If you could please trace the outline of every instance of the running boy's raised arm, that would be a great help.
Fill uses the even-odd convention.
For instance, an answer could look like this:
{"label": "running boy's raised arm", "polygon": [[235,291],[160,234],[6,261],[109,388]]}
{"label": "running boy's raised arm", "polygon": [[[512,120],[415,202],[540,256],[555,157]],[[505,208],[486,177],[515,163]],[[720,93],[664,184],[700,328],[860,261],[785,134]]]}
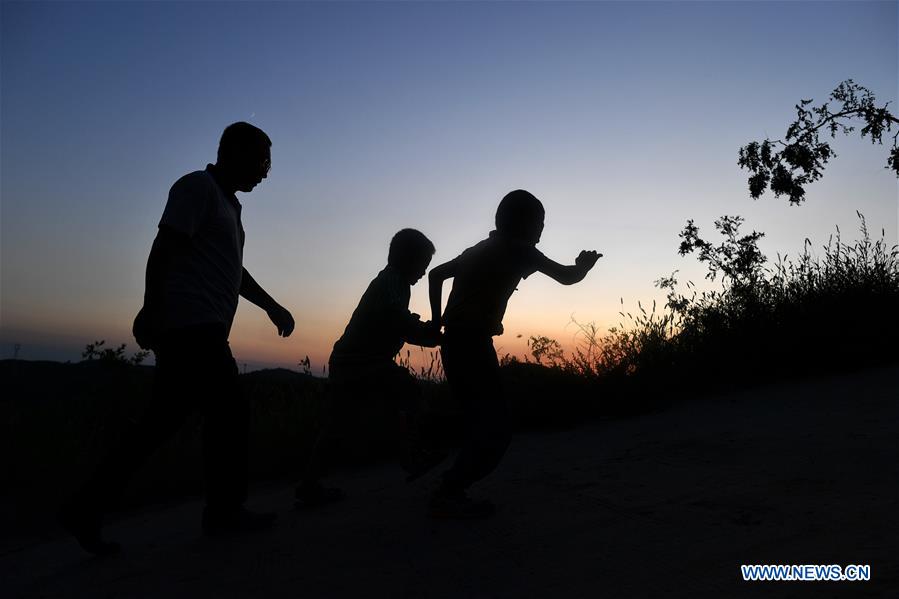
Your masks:
{"label": "running boy's raised arm", "polygon": [[577,258],[574,265],[562,265],[541,254],[537,266],[537,270],[564,285],[569,285],[577,283],[584,279],[586,275],[592,268],[602,255],[594,251],[582,250]]}
{"label": "running boy's raised arm", "polygon": [[441,326],[442,313],[441,309],[442,305],[442,285],[445,280],[455,277],[458,263],[457,258],[433,268],[428,274],[429,286],[429,295],[431,310],[431,325],[439,330]]}

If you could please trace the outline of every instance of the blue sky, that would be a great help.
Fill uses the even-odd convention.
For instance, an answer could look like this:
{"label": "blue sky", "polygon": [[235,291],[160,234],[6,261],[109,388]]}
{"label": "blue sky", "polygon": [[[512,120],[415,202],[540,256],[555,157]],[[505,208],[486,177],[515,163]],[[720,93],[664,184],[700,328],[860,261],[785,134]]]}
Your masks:
{"label": "blue sky", "polygon": [[[385,263],[388,240],[400,227],[418,227],[436,242],[435,264],[451,258],[489,233],[498,200],[510,189],[527,188],[544,201],[548,221],[540,249],[558,261],[571,262],[580,249],[597,249],[606,255],[584,283],[566,288],[533,276],[512,299],[498,347],[520,353],[527,335],[544,334],[572,343],[571,316],[606,327],[616,323],[620,297],[630,307],[660,297],[651,282],[675,269],[699,281],[702,270],[676,254],[678,232],[689,217],[706,231],[721,214],[743,214],[749,227],[768,233],[761,246],[767,253],[799,251],[806,236],[820,245],[838,224],[847,236],[856,230],[856,209],[893,244],[897,237],[897,182],[884,167],[888,149],[854,137],[835,140],[836,158],[799,208],[768,196],[753,202],[736,162],[736,150],[749,140],[782,136],[800,97],[821,100],[841,81],[852,76],[886,102],[897,97],[897,2],[424,2],[390,3],[217,2],[3,3],[0,49],[0,357],[11,357],[13,343],[22,343],[21,357],[77,359],[77,349],[95,338],[133,345],[128,330],[141,300],[145,260],[171,183],[213,160],[220,131],[231,122],[248,119],[272,137],[273,172],[252,194],[243,194],[247,268],[298,319],[295,336],[280,340],[260,310],[242,304],[231,340],[238,359],[253,364],[295,365],[305,354],[321,365],[368,282]],[[413,289],[413,309],[426,314],[426,288]]]}

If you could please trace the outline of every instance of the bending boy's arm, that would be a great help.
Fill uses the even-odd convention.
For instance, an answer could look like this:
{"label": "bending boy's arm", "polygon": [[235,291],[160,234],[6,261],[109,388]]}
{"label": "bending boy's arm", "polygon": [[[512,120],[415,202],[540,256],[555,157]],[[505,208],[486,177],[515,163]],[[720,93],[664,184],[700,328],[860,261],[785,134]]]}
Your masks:
{"label": "bending boy's arm", "polygon": [[537,265],[537,270],[564,285],[569,285],[577,283],[584,279],[586,275],[593,267],[598,259],[603,254],[599,254],[595,251],[588,251],[584,250],[579,253],[574,265],[562,265],[542,255]]}
{"label": "bending boy's arm", "polygon": [[423,322],[419,319],[418,315],[410,313],[406,328],[403,334],[403,340],[407,343],[424,347],[436,347],[442,343],[442,336],[440,332],[432,326],[432,322]]}
{"label": "bending boy's arm", "polygon": [[403,342],[424,347],[434,347],[440,344],[441,338],[440,332],[431,326],[430,322],[422,322],[419,315],[411,312],[408,308],[408,295],[403,302],[399,296],[393,296],[376,315],[370,315],[375,317],[389,333],[391,337],[397,335]]}
{"label": "bending boy's arm", "polygon": [[457,258],[431,269],[428,276],[429,284],[429,295],[431,310],[431,326],[439,330],[441,325],[442,289],[444,280],[455,277],[457,266]]}

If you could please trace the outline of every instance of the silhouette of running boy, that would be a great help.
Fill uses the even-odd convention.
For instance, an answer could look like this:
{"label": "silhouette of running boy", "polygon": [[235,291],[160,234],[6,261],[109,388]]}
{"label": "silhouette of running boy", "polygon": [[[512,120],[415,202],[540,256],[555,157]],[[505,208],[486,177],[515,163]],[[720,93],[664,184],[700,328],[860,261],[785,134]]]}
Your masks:
{"label": "silhouette of running boy", "polygon": [[[452,467],[443,474],[442,483],[431,498],[431,514],[435,517],[462,518],[490,516],[496,509],[488,500],[474,501],[466,493],[470,486],[493,471],[503,456],[510,441],[510,426],[499,376],[499,365],[491,337],[503,333],[502,321],[508,302],[520,281],[535,272],[540,272],[565,285],[577,283],[583,279],[601,255],[594,251],[582,251],[572,266],[561,265],[543,255],[536,247],[544,227],[544,207],[536,197],[524,190],[515,190],[506,195],[499,204],[495,219],[496,229],[484,240],[466,250],[456,258],[432,269],[429,274],[429,292],[433,327],[445,326],[441,353],[444,370],[453,395],[459,403],[466,426],[466,439]],[[455,279],[441,320],[442,284],[448,278]]]}
{"label": "silhouette of running boy", "polygon": [[325,424],[317,439],[296,494],[299,507],[309,507],[336,501],[343,496],[342,490],[324,487],[319,483],[324,471],[323,465],[333,451],[337,436],[335,415],[353,408],[347,404],[353,400],[374,401],[381,399],[402,414],[406,431],[399,431],[410,438],[400,440],[404,445],[400,463],[412,478],[416,478],[446,458],[445,453],[426,449],[419,443],[419,407],[421,396],[418,383],[405,367],[398,365],[394,360],[404,343],[430,347],[438,345],[441,336],[438,330],[409,311],[410,288],[423,277],[435,251],[433,243],[421,232],[406,228],[396,233],[390,242],[387,265],[371,282],[362,296],[343,334],[336,342],[329,360],[329,402]]}

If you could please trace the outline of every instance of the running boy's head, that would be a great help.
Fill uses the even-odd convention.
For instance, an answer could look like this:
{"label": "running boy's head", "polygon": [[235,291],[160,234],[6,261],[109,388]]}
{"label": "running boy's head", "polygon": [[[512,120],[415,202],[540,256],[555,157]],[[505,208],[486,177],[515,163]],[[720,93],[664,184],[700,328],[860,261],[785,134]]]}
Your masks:
{"label": "running boy's head", "polygon": [[539,242],[543,230],[545,212],[542,203],[532,194],[524,190],[516,190],[507,194],[500,203],[497,209],[495,220],[497,231],[517,240],[534,245]]}
{"label": "running boy's head", "polygon": [[422,278],[435,252],[435,245],[423,234],[418,230],[406,228],[401,230],[392,237],[389,249],[388,264],[399,270],[412,286]]}

